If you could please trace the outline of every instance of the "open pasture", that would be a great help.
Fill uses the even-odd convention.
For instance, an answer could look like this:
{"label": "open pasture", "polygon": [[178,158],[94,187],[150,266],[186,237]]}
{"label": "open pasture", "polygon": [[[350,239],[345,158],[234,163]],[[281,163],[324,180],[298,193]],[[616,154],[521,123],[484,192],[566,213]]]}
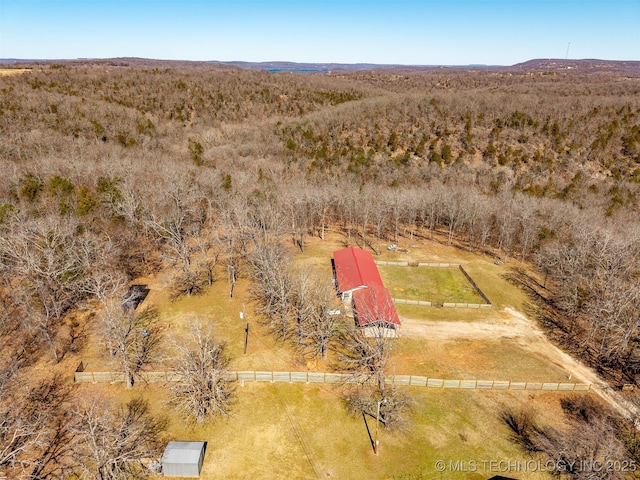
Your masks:
{"label": "open pasture", "polygon": [[382,278],[393,298],[400,298],[410,300],[419,300],[428,301],[436,304],[449,303],[484,303],[484,301],[457,267],[443,268],[420,267],[410,266],[405,267],[395,266],[378,266]]}

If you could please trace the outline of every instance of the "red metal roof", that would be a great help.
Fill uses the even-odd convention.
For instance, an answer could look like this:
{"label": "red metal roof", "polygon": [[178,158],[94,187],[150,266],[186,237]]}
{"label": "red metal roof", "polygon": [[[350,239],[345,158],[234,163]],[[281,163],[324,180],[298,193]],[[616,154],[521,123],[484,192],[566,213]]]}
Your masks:
{"label": "red metal roof", "polygon": [[400,325],[401,323],[392,299],[387,289],[383,287],[372,287],[359,290],[353,292],[353,297],[357,318],[357,322],[359,326],[366,326],[373,323],[382,322]]}
{"label": "red metal roof", "polygon": [[370,252],[352,246],[347,248],[336,251],[333,253],[338,289],[341,292],[352,290],[359,287],[375,285],[383,286],[383,282]]}
{"label": "red metal roof", "polygon": [[400,321],[391,297],[388,291],[384,286],[377,267],[371,253],[352,246],[333,253],[338,291],[343,292],[353,290],[353,298],[358,324],[362,326],[381,321],[400,325]]}

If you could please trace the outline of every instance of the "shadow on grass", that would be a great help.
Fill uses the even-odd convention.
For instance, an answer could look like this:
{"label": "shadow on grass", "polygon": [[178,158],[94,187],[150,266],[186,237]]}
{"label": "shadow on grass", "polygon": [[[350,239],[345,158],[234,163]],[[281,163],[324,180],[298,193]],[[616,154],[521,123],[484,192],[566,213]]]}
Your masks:
{"label": "shadow on grass", "polygon": [[375,453],[375,447],[374,440],[373,438],[367,422],[365,413],[363,411],[362,414],[363,419],[367,432],[370,442],[372,448]]}
{"label": "shadow on grass", "polygon": [[544,328],[547,333],[563,343],[568,339],[573,343],[574,339],[574,333],[571,328],[567,328],[566,321],[558,311],[552,299],[545,296],[550,293],[534,278],[522,269],[517,267],[513,267],[508,272],[503,274],[503,278],[524,290],[531,302],[524,305],[524,313],[532,318],[535,318],[539,325]]}

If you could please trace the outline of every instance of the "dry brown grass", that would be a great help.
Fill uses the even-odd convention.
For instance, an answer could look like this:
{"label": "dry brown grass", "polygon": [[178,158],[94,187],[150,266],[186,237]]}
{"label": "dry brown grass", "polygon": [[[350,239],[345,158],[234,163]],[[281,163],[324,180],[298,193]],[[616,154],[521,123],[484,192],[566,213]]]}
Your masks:
{"label": "dry brown grass", "polygon": [[[188,329],[192,322],[199,321],[206,327],[210,326],[215,338],[226,343],[228,353],[232,359],[231,368],[239,370],[299,370],[304,367],[288,344],[276,340],[268,331],[254,311],[249,292],[249,282],[245,279],[239,280],[234,291],[234,297],[229,299],[226,281],[220,280],[204,290],[200,295],[184,296],[172,301],[169,292],[171,272],[167,271],[160,274],[136,279],[133,283],[146,284],[150,291],[143,305],[157,307],[159,314],[159,323],[163,337],[163,356],[170,358],[172,353],[172,344],[184,340],[188,335]],[[93,319],[88,326],[89,334],[87,345],[80,356],[87,369],[93,371],[108,371],[113,367],[100,344],[98,335],[95,331],[97,320]],[[244,340],[244,331],[247,321],[250,325],[248,351],[246,355],[243,354]],[[164,370],[167,366],[161,364],[153,366],[153,370]],[[239,314],[243,309],[245,313],[245,321],[241,320]]]}
{"label": "dry brown grass", "polygon": [[33,70],[31,69],[4,69],[0,68],[0,77],[3,76],[7,76],[14,75],[31,72]]}

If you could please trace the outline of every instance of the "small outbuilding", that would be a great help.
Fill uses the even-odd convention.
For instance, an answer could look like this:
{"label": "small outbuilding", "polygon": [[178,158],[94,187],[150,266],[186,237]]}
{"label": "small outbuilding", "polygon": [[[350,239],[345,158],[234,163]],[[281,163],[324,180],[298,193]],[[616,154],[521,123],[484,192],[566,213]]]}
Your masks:
{"label": "small outbuilding", "polygon": [[206,442],[194,441],[170,441],[166,447],[161,460],[162,466],[162,471],[164,476],[192,478],[198,478],[202,467],[206,449]]}
{"label": "small outbuilding", "polygon": [[144,301],[150,291],[147,285],[139,284],[131,285],[128,291],[124,296],[122,302],[122,307],[125,312],[132,312],[136,310],[140,303]]}

